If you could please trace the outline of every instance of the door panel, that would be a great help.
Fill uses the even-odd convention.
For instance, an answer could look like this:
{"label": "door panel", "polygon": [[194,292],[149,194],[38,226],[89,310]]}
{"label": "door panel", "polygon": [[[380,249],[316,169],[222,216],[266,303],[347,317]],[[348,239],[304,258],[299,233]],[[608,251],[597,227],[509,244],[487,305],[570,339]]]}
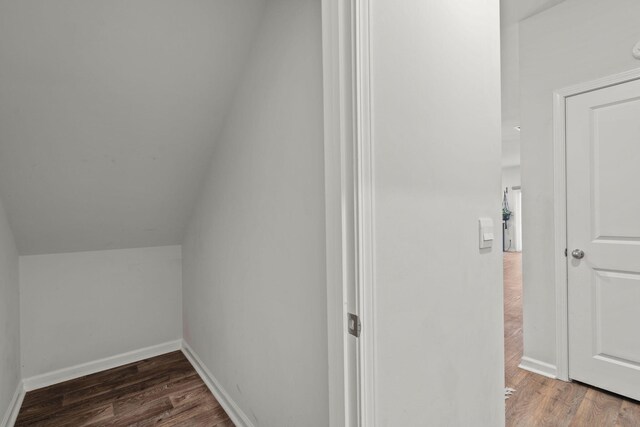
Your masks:
{"label": "door panel", "polygon": [[595,233],[597,238],[606,238],[640,239],[640,197],[640,170],[638,161],[640,160],[640,120],[640,99],[634,98],[613,104],[592,108],[592,142],[593,146],[595,207],[594,217],[595,221]]}
{"label": "door panel", "polygon": [[633,364],[640,365],[640,342],[637,335],[628,333],[629,323],[633,325],[640,325],[640,311],[637,304],[640,299],[640,274],[631,274],[612,271],[596,271],[594,299],[595,307],[595,353],[603,357],[607,357]]}
{"label": "door panel", "polygon": [[[566,120],[567,164],[567,223],[569,299],[569,377],[640,400],[640,81],[632,81],[567,98]],[[583,259],[572,258],[572,249],[582,249],[585,254]]]}

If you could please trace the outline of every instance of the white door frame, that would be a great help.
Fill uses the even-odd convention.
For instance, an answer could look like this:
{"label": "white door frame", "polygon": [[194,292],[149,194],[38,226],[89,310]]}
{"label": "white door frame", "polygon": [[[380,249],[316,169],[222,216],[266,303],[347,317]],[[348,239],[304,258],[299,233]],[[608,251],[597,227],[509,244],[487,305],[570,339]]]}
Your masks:
{"label": "white door frame", "polygon": [[515,219],[514,230],[515,242],[514,249],[518,252],[522,252],[522,192],[520,186],[512,187],[512,194],[514,194]]}
{"label": "white door frame", "polygon": [[[327,290],[330,427],[358,427],[348,425],[348,414],[353,411],[357,412],[360,426],[374,426],[374,353],[373,336],[374,291],[373,184],[373,155],[371,137],[371,113],[369,23],[369,0],[322,0],[323,65],[324,85],[324,132]],[[349,408],[350,400],[346,394],[348,378],[345,373],[349,362],[346,350],[346,339],[354,339],[347,334],[346,297],[350,286],[356,285],[357,304],[362,327],[358,348],[358,408]],[[348,232],[346,215],[352,215],[354,224],[354,235]],[[356,277],[350,277],[352,271]]]}
{"label": "white door frame", "polygon": [[556,377],[561,380],[570,381],[569,374],[568,301],[568,274],[566,250],[571,250],[567,245],[567,223],[566,158],[566,99],[572,96],[635,80],[640,79],[640,68],[639,68],[561,89],[554,92],[553,117],[554,167],[554,194],[555,256],[556,314]]}

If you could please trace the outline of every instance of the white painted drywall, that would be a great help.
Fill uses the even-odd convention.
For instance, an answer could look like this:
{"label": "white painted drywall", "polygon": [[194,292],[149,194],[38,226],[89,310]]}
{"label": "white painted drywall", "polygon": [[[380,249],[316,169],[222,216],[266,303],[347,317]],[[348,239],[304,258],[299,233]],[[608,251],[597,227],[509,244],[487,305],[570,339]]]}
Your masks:
{"label": "white painted drywall", "polygon": [[519,133],[513,130],[512,134],[514,133],[518,134],[509,139],[505,139],[505,125],[503,125],[502,155],[502,167],[504,168],[515,167],[520,165],[520,146]]}
{"label": "white painted drywall", "polygon": [[375,406],[378,427],[405,426],[467,426],[490,427],[504,425],[503,327],[501,253],[499,237],[492,249],[478,250],[478,217],[491,217],[499,233],[501,171],[499,9],[497,0],[428,1],[418,0],[372,0],[372,42],[373,138],[375,162],[375,227],[376,351]]}
{"label": "white painted drywall", "polygon": [[0,202],[0,423],[5,414],[21,379],[20,362],[20,338],[19,269],[18,254],[13,235],[6,216],[1,199]]}
{"label": "white painted drywall", "polygon": [[539,13],[556,5],[565,0],[500,0],[501,18],[501,66],[502,110],[503,168],[516,166],[520,164],[520,132],[514,128],[520,125],[519,104],[520,99],[519,92],[520,87],[519,80],[519,21]]}
{"label": "white painted drywall", "polygon": [[28,1],[0,1],[0,141],[0,189],[21,255],[144,247],[179,244],[210,160],[213,138],[218,134],[264,7],[264,0],[118,0],[96,1],[74,0],[32,0]]}
{"label": "white painted drywall", "polygon": [[184,243],[184,337],[230,396],[255,425],[264,427],[327,426],[329,417],[327,352],[325,246],[321,18],[321,0],[271,0],[268,5],[236,97],[214,151],[213,162]]}
{"label": "white painted drywall", "polygon": [[640,14],[640,2],[633,0],[612,0],[604,2],[596,0],[568,0],[555,7],[520,23],[521,123],[522,158],[521,162],[523,191],[523,209],[527,216],[523,224],[523,237],[526,247],[523,253],[524,309],[524,356],[554,365],[556,361],[554,250],[552,95],[554,90],[639,67],[640,62],[632,57],[631,50],[640,37],[640,29],[637,18]]}
{"label": "white painted drywall", "polygon": [[[544,11],[560,3],[565,0],[500,0],[501,18],[501,71],[503,140],[508,140],[510,147],[517,147],[519,143],[519,133],[513,128],[520,124],[519,117],[519,91],[520,87],[519,80],[519,22],[527,18]],[[514,165],[503,163],[503,167]]]}
{"label": "white painted drywall", "polygon": [[508,188],[508,200],[510,209],[513,213],[512,218],[507,222],[508,227],[506,231],[505,240],[505,249],[511,251],[515,251],[518,245],[517,239],[518,239],[516,228],[516,217],[523,214],[517,211],[516,193],[513,189],[514,186],[521,186],[520,166],[514,166],[516,167],[502,168],[502,191],[504,192],[505,188]]}
{"label": "white painted drywall", "polygon": [[20,256],[22,374],[26,378],[163,343],[181,338],[182,315],[181,304],[181,246],[158,247],[46,255]]}

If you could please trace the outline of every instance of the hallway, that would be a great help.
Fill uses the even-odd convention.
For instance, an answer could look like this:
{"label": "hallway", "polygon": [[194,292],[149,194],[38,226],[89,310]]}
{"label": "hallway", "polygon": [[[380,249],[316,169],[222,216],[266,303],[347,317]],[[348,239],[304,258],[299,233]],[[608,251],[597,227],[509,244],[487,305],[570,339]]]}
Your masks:
{"label": "hallway", "polygon": [[517,368],[523,353],[522,324],[522,282],[521,253],[510,252],[504,254],[505,363],[505,386],[516,390],[512,396],[506,400],[506,423],[507,427],[518,426],[547,426],[552,427],[570,426],[574,427],[593,426],[632,427],[640,425],[640,403],[575,382],[568,383],[552,379]]}

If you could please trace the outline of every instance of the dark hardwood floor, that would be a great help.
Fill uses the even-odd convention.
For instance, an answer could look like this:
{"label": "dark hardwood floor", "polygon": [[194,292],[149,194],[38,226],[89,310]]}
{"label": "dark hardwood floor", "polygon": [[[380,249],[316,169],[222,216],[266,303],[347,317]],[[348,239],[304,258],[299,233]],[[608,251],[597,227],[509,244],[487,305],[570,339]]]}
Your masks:
{"label": "dark hardwood floor", "polygon": [[506,371],[505,376],[506,386],[517,390],[506,402],[506,426],[593,427],[640,427],[640,404],[635,401],[575,382],[568,383],[531,373],[518,368],[523,349],[522,330],[522,294],[521,253],[506,253],[504,257],[505,327],[505,359]]}
{"label": "dark hardwood floor", "polygon": [[234,425],[183,354],[177,351],[83,377],[27,393],[19,413],[16,426],[164,426],[192,426],[229,427]]}

